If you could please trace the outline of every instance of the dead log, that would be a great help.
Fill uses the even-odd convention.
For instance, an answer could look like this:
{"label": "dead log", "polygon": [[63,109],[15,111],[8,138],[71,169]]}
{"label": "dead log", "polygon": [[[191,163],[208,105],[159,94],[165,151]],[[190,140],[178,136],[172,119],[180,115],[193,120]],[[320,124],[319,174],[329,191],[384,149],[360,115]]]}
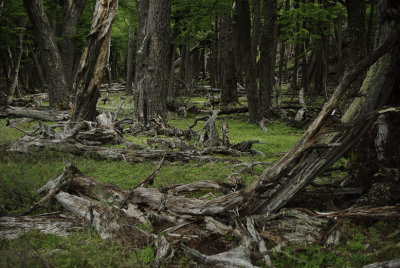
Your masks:
{"label": "dead log", "polygon": [[8,151],[26,153],[39,150],[47,149],[58,152],[69,153],[80,156],[84,155],[96,159],[105,159],[117,161],[122,161],[120,160],[136,163],[146,161],[160,161],[164,156],[167,161],[179,161],[186,162],[190,161],[211,162],[227,162],[236,163],[240,161],[239,160],[219,158],[203,155],[198,152],[187,151],[183,152],[177,151],[168,151],[158,150],[148,151],[144,150],[136,151],[123,149],[102,147],[98,146],[90,146],[80,143],[73,139],[49,139],[37,137],[25,136],[8,146]]}
{"label": "dead log", "polygon": [[73,215],[66,215],[57,212],[53,213],[47,213],[39,215],[31,216],[24,216],[12,217],[8,216],[4,217],[0,217],[0,237],[11,239],[15,239],[19,236],[24,234],[32,230],[37,230],[45,234],[51,234],[61,236],[67,236],[72,234],[82,229],[82,225],[80,219]]}
{"label": "dead log", "polygon": [[208,255],[203,254],[196,250],[188,247],[182,244],[181,249],[188,255],[200,263],[207,266],[228,267],[240,267],[253,268],[257,267],[251,263],[250,256],[250,250],[244,247],[238,247],[233,249],[229,251],[218,254],[208,256]]}
{"label": "dead log", "polygon": [[400,259],[396,259],[396,260],[381,262],[370,264],[362,267],[365,268],[393,268],[400,267]]}
{"label": "dead log", "polygon": [[369,206],[365,207],[353,207],[345,210],[334,212],[329,212],[325,213],[321,212],[315,212],[316,217],[337,218],[347,218],[357,220],[369,219],[372,220],[377,219],[375,220],[390,219],[400,219],[400,205],[394,205],[396,206],[374,207]]}
{"label": "dead log", "polygon": [[0,108],[0,118],[3,117],[21,117],[32,118],[37,120],[48,121],[64,121],[68,120],[70,116],[67,112],[40,108],[17,107],[9,106],[10,107],[6,107]]}

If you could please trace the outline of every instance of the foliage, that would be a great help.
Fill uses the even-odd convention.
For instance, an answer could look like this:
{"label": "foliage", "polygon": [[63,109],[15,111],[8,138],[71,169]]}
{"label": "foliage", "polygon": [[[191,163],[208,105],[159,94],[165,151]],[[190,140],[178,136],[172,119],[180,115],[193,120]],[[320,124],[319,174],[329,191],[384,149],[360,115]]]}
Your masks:
{"label": "foliage", "polygon": [[310,39],[320,39],[322,35],[328,36],[332,34],[335,26],[335,20],[340,16],[346,17],[345,8],[336,1],[329,1],[323,1],[323,3],[313,1],[305,2],[300,1],[297,6],[288,10],[281,9],[278,13],[279,17],[278,24],[280,24],[281,35],[283,40],[287,40],[292,43],[299,44],[309,40]]}

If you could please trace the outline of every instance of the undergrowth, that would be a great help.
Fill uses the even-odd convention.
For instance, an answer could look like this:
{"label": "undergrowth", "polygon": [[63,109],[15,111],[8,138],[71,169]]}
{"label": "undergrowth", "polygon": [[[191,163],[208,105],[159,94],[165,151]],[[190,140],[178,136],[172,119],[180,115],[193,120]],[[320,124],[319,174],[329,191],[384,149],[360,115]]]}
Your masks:
{"label": "undergrowth", "polygon": [[[16,140],[24,135],[21,131],[5,126],[5,120],[0,119],[0,216],[24,210],[39,199],[35,192],[50,179],[62,172],[65,162],[71,162],[85,174],[104,182],[114,184],[124,189],[128,189],[137,185],[157,168],[158,163],[130,163],[123,161],[95,160],[88,158],[46,151],[35,152],[28,154],[6,152],[7,144]],[[143,248],[125,248],[111,241],[101,240],[92,230],[87,229],[67,237],[61,237],[43,234],[33,231],[13,240],[0,239],[0,267],[144,267],[150,265],[154,258],[154,248],[150,245]],[[400,225],[379,222],[372,225],[355,225],[347,221],[342,227],[343,239],[338,247],[329,249],[316,245],[291,246],[283,249],[283,253],[275,253],[272,257],[275,267],[358,267],[374,261],[387,260],[400,256],[399,243],[399,235],[387,238],[394,230],[399,229]],[[258,126],[249,124],[245,116],[221,116],[217,121],[218,129],[225,120],[229,126],[229,137],[232,144],[247,140],[258,140],[263,143],[254,145],[253,149],[263,152],[263,156],[245,156],[236,158],[243,162],[253,161],[271,163],[275,162],[297,142],[304,131],[288,126],[278,121],[271,121],[266,126],[268,130],[265,134]],[[239,175],[243,183],[247,184],[255,180],[267,166],[257,166],[252,170],[243,170],[239,167],[233,167],[232,163],[220,162],[200,163],[194,162],[182,163],[167,162],[161,169],[152,187],[162,187],[204,180],[213,180],[226,181],[229,175],[241,172]],[[132,116],[133,106],[126,97],[110,94],[108,103],[99,105],[100,109],[116,111],[115,107],[123,103],[119,118]],[[185,119],[173,114],[168,121],[170,125],[184,130],[193,123],[194,114]],[[27,130],[35,129],[38,124],[34,121],[15,123],[17,127]],[[147,136],[125,136],[125,138],[137,144],[145,145]],[[181,256],[175,262],[177,267],[190,267],[190,260],[185,256]],[[199,122],[194,129],[200,132],[205,122]],[[192,98],[196,103],[205,102],[205,98]],[[45,209],[60,210],[58,206],[52,205]],[[192,145],[197,141],[191,140]]]}

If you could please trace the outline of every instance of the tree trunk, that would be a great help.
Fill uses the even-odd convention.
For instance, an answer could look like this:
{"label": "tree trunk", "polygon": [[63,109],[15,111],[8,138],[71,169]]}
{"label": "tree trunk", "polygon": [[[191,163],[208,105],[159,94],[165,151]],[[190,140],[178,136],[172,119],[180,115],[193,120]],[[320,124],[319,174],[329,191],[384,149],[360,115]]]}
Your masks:
{"label": "tree trunk", "polygon": [[276,42],[275,27],[276,13],[277,5],[276,0],[265,0],[263,8],[264,20],[263,31],[260,49],[261,53],[260,62],[261,60],[260,69],[260,93],[261,107],[260,107],[262,115],[267,116],[271,107],[271,99],[274,86],[274,76],[276,56]]}
{"label": "tree trunk", "polygon": [[45,86],[45,81],[42,70],[42,66],[39,63],[39,61],[35,53],[35,52],[30,44],[28,44],[28,48],[34,65],[36,74],[39,81],[40,92],[44,92]]}
{"label": "tree trunk", "polygon": [[126,93],[132,95],[133,95],[132,85],[134,74],[134,47],[134,34],[135,30],[133,27],[134,12],[132,9],[130,12],[130,21],[129,30],[128,45],[127,66],[127,76]]}
{"label": "tree trunk", "polygon": [[113,19],[116,14],[118,7],[118,0],[110,0],[106,2],[101,0],[97,0],[90,33],[86,40],[86,47],[82,57],[77,77],[75,83],[76,92],[77,92],[74,109],[73,108],[72,120],[76,121],[80,119],[90,121],[94,121],[97,115],[96,108],[97,102],[100,95],[99,88],[99,84],[101,80],[107,56],[111,27]]}
{"label": "tree trunk", "polygon": [[62,18],[61,35],[62,41],[60,45],[60,52],[63,64],[64,72],[67,83],[67,88],[68,92],[71,92],[73,87],[73,83],[75,76],[74,72],[75,50],[75,37],[78,24],[80,18],[86,4],[86,0],[75,0],[77,1],[61,0],[62,10]]}
{"label": "tree trunk", "polygon": [[[10,84],[7,91],[8,99],[8,104],[10,104],[14,95],[16,89],[18,85],[20,64],[23,52],[23,32],[19,32],[17,36],[17,41],[16,50],[14,56],[13,64],[11,72],[10,80]],[[19,27],[24,28],[26,24],[27,20],[26,16],[25,18],[21,19]]]}
{"label": "tree trunk", "polygon": [[137,41],[136,72],[135,79],[136,83],[135,102],[135,118],[139,124],[146,126],[151,119],[160,118],[166,122],[169,67],[169,39],[171,3],[170,0],[159,1],[157,0],[139,0],[137,5],[138,11],[139,24]]}
{"label": "tree trunk", "polygon": [[61,110],[70,108],[70,104],[66,79],[64,75],[64,71],[62,61],[51,26],[46,15],[44,7],[41,0],[24,0],[24,3],[31,22],[33,26],[38,40],[47,80],[49,84],[49,99],[50,107]]}
{"label": "tree trunk", "polygon": [[[346,7],[348,15],[348,25],[347,34],[348,46],[346,68],[347,70],[353,68],[360,60],[366,56],[367,47],[366,36],[366,13],[365,0],[346,0]],[[353,94],[359,90],[362,84],[363,78],[362,75],[352,86],[348,94]]]}
{"label": "tree trunk", "polygon": [[236,10],[237,40],[239,48],[239,60],[245,73],[245,85],[247,93],[248,106],[249,110],[249,122],[255,124],[260,120],[259,105],[257,93],[256,64],[255,52],[251,51],[251,38],[250,34],[251,30],[251,21],[250,17],[249,4],[248,0],[237,0],[236,3]]}
{"label": "tree trunk", "polygon": [[238,102],[237,85],[235,64],[234,47],[232,20],[231,15],[227,15],[225,18],[221,19],[221,40],[222,62],[222,80],[221,97],[221,101],[222,105],[226,105],[236,103]]}

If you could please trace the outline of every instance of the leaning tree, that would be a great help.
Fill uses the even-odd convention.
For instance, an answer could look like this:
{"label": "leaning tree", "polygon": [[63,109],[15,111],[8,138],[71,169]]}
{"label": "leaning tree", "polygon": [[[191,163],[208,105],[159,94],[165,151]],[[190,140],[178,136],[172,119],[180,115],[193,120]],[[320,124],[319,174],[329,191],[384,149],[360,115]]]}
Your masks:
{"label": "leaning tree", "polygon": [[74,85],[76,96],[72,117],[74,121],[80,119],[92,121],[95,121],[97,114],[96,108],[98,100],[100,96],[99,86],[103,73],[103,71],[107,58],[108,49],[112,22],[118,10],[118,0],[97,0],[90,33],[87,37],[85,50],[82,56],[77,76]]}

